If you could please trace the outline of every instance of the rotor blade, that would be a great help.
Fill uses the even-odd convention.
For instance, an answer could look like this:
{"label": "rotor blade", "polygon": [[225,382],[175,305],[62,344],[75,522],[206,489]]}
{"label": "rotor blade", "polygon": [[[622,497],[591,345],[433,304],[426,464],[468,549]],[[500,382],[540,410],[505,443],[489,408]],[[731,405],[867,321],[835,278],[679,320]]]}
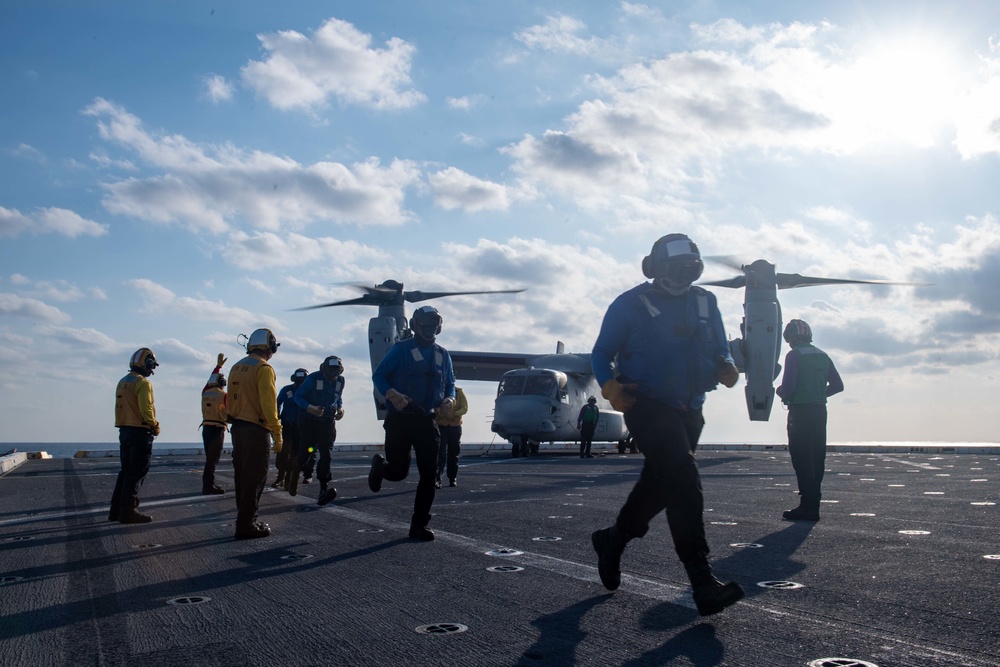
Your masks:
{"label": "rotor blade", "polygon": [[303,311],[335,306],[354,305],[379,305],[378,301],[373,299],[368,295],[348,300],[315,305],[291,309],[293,311]]}
{"label": "rotor blade", "polygon": [[798,274],[788,274],[780,273],[776,275],[776,287],[779,289],[788,289],[808,286],[842,284],[872,284],[906,286],[925,286],[929,283],[903,282],[880,280],[863,280],[845,279],[825,278],[805,276]]}
{"label": "rotor blade", "polygon": [[719,286],[733,288],[741,288],[746,286],[746,276],[737,276],[732,278],[723,280],[699,282],[698,285]]}
{"label": "rotor blade", "polygon": [[703,259],[732,268],[738,271],[742,271],[746,262],[742,261],[735,255],[714,255],[712,256],[704,256]]}
{"label": "rotor blade", "polygon": [[525,291],[525,288],[514,290],[496,290],[474,291],[442,292],[434,292],[408,291],[403,293],[405,301],[412,302],[418,302],[426,300],[450,296],[461,295],[490,294],[503,294],[519,293]]}

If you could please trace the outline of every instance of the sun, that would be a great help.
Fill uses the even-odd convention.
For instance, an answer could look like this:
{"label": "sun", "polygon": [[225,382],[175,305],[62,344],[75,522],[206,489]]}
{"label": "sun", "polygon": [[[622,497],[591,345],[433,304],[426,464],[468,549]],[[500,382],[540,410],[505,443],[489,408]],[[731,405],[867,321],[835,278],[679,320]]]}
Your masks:
{"label": "sun", "polygon": [[856,131],[872,135],[874,139],[905,142],[923,147],[932,145],[943,124],[954,116],[954,106],[960,94],[961,71],[946,50],[930,39],[909,39],[883,42],[864,52],[844,71],[843,88],[846,116]]}

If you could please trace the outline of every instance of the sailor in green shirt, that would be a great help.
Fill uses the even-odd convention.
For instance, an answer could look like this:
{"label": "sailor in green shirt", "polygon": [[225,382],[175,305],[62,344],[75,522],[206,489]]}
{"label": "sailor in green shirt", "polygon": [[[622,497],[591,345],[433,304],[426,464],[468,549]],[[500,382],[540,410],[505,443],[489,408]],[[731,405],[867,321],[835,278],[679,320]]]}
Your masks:
{"label": "sailor in green shirt", "polygon": [[812,331],[804,320],[792,319],[786,326],[782,335],[791,348],[785,358],[783,379],[776,392],[788,408],[787,427],[789,452],[796,475],[801,502],[797,508],[783,512],[783,518],[790,520],[818,521],[822,479],[824,475],[826,450],[827,398],[844,390],[843,382],[832,361],[826,353],[812,345]]}

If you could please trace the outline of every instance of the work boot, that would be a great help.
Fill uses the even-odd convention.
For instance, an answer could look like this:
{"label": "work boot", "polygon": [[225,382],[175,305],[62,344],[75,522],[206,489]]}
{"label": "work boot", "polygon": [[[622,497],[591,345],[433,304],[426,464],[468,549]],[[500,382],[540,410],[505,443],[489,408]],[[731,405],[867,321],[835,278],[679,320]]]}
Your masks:
{"label": "work boot", "polygon": [[605,588],[612,591],[617,589],[620,585],[621,581],[620,562],[621,556],[627,543],[627,539],[617,525],[593,532],[591,537],[593,547],[598,556],[598,570],[601,581]]}
{"label": "work boot", "polygon": [[702,564],[684,565],[693,589],[692,594],[700,616],[706,616],[714,614],[735,603],[744,597],[744,590],[736,581],[724,584],[715,577],[709,564]]}
{"label": "work boot", "polygon": [[449,487],[457,487],[457,483],[456,479],[453,478],[449,480]]}
{"label": "work boot", "polygon": [[271,532],[269,525],[261,522],[254,522],[250,527],[244,528],[237,528],[234,537],[237,540],[261,538],[269,536]]}
{"label": "work boot", "polygon": [[441,489],[442,487],[442,481],[440,475],[436,475],[435,477],[435,481],[434,488],[437,489]]}
{"label": "work boot", "polygon": [[275,480],[275,482],[270,485],[272,489],[277,489],[281,488],[284,484],[284,483],[281,477],[280,477]]}
{"label": "work boot", "polygon": [[311,483],[312,479],[312,476],[305,475],[302,481],[303,484],[307,484]]}
{"label": "work boot", "polygon": [[369,487],[372,492],[377,492],[381,489],[383,478],[383,470],[385,462],[385,458],[380,454],[375,454],[372,458],[371,468],[368,477],[368,483]]}
{"label": "work boot", "polygon": [[215,495],[224,494],[225,490],[220,487],[216,485],[212,485],[214,486],[204,487],[202,491],[202,495]]}
{"label": "work boot", "polygon": [[113,522],[120,522],[120,511],[114,508],[109,510],[108,521]]}
{"label": "work boot", "polygon": [[804,504],[800,504],[800,506],[790,510],[784,511],[782,515],[784,519],[792,521],[812,521],[814,522],[819,520],[819,514],[818,510],[809,509]]}
{"label": "work boot", "polygon": [[325,482],[317,501],[317,505],[323,506],[336,498],[337,492],[335,488],[327,486]]}
{"label": "work boot", "polygon": [[127,524],[131,524],[148,523],[152,521],[152,517],[141,513],[133,509],[120,513],[119,522]]}
{"label": "work boot", "polygon": [[425,526],[418,526],[412,523],[409,530],[409,538],[424,541],[430,541],[434,540],[434,533]]}

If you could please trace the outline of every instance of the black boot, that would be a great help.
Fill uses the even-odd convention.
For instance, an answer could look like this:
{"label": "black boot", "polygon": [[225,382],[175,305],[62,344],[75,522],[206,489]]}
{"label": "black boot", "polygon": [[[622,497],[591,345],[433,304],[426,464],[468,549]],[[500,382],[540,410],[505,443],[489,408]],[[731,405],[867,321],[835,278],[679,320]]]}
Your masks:
{"label": "black boot", "polygon": [[621,584],[620,559],[628,540],[627,536],[616,525],[592,532],[592,545],[598,556],[598,571],[602,584],[609,590],[616,590]]}
{"label": "black boot", "polygon": [[321,482],[321,491],[317,500],[317,504],[321,506],[325,505],[336,498],[337,492],[335,488],[329,487],[327,482]]}
{"label": "black boot", "polygon": [[378,492],[381,488],[383,479],[385,459],[381,454],[375,454],[372,458],[371,466],[368,477],[368,483],[369,487],[372,492]]}
{"label": "black boot", "polygon": [[705,616],[714,614],[735,603],[744,597],[744,590],[736,581],[724,584],[715,577],[709,564],[702,564],[684,565],[693,589],[693,597],[700,615]]}
{"label": "black boot", "polygon": [[800,501],[799,506],[791,510],[784,511],[782,515],[784,519],[794,521],[819,521],[819,497],[814,498],[803,496]]}

